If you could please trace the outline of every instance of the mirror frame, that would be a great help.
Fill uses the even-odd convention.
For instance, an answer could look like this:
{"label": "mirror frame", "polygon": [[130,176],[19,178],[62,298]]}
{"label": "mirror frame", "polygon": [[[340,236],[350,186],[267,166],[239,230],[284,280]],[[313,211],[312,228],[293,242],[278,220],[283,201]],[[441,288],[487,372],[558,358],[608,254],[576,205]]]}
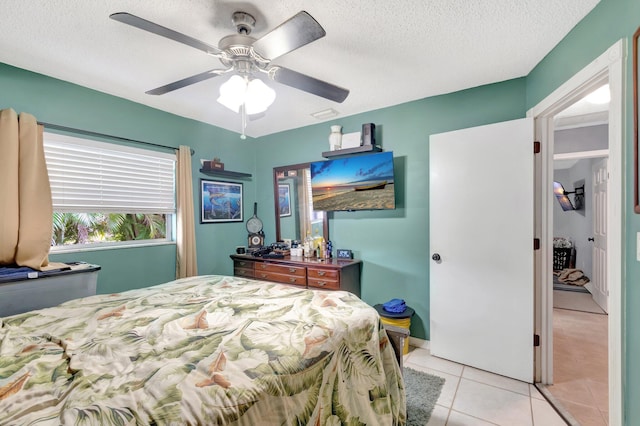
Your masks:
{"label": "mirror frame", "polygon": [[[310,162],[302,163],[283,166],[273,168],[273,185],[274,197],[275,219],[276,241],[281,241],[281,233],[280,216],[279,201],[278,178],[278,174],[288,170],[310,168]],[[329,241],[329,235],[328,216],[327,212],[324,212],[323,219],[323,234],[325,241]]]}

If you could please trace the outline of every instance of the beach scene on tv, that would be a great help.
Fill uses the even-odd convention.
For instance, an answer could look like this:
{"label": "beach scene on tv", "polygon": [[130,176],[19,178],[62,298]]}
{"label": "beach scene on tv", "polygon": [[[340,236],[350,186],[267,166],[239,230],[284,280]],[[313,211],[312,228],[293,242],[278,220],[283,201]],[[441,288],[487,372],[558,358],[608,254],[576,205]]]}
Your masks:
{"label": "beach scene on tv", "polygon": [[321,210],[325,211],[395,209],[393,152],[385,152],[373,154],[363,155],[311,163],[311,179],[313,210]]}

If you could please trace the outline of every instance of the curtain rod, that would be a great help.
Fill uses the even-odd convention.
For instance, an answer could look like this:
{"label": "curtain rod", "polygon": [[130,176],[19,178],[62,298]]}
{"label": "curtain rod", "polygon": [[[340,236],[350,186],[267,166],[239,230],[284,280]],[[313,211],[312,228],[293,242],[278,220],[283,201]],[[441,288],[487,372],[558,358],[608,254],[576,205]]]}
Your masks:
{"label": "curtain rod", "polygon": [[[154,143],[148,142],[127,138],[111,135],[90,131],[68,127],[49,123],[42,122],[38,122],[38,124],[42,125],[46,128],[68,132],[82,135],[98,137],[107,138],[115,140],[133,143],[146,145],[153,146],[166,149],[177,150],[178,148],[173,147]],[[191,148],[190,149],[191,155],[194,155],[195,151]]]}

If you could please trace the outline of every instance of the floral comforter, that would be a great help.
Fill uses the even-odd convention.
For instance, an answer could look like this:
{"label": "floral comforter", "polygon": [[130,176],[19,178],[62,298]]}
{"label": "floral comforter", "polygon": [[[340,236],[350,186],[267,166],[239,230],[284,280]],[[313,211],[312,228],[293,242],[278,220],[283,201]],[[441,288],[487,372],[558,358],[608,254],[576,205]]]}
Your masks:
{"label": "floral comforter", "polygon": [[67,302],[59,306],[0,319],[0,424],[21,425],[145,425],[149,424],[232,425],[333,425],[346,424],[385,425],[404,424],[406,420],[404,387],[394,352],[380,323],[377,312],[351,293],[306,290],[284,285],[223,276],[201,276],[119,294],[100,295]]}

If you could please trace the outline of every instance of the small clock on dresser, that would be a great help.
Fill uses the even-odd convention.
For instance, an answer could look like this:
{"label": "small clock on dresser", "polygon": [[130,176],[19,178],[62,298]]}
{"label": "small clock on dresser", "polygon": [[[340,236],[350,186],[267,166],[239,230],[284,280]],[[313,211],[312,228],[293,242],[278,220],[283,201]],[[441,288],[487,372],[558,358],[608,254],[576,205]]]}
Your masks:
{"label": "small clock on dresser", "polygon": [[336,252],[336,257],[340,259],[351,259],[353,258],[353,254],[351,250],[345,249],[337,249]]}
{"label": "small clock on dresser", "polygon": [[248,235],[248,246],[251,248],[258,248],[263,246],[264,244],[264,235],[260,233],[253,233]]}

